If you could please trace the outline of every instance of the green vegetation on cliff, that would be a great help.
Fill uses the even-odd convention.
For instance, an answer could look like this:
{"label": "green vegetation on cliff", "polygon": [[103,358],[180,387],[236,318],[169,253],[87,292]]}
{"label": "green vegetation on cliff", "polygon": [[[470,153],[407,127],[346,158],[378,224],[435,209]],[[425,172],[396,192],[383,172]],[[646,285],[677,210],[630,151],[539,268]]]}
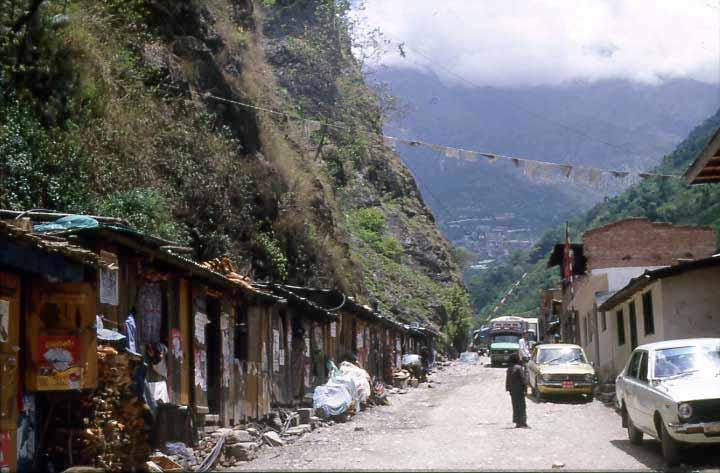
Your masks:
{"label": "green vegetation on cliff", "polygon": [[[101,213],[126,218],[139,229],[193,246],[198,260],[229,254],[253,277],[306,285],[335,287],[364,301],[377,300],[381,308],[405,320],[443,324],[446,313],[459,312],[461,279],[448,244],[439,233],[411,175],[392,151],[371,133],[381,131],[387,101],[367,87],[357,57],[352,54],[350,2],[342,0],[98,0],[0,0],[0,207],[15,209],[48,208],[71,212]],[[235,101],[346,125],[348,129],[324,126],[307,134],[300,122],[231,103]],[[377,37],[363,36],[363,45],[372,47]]]}

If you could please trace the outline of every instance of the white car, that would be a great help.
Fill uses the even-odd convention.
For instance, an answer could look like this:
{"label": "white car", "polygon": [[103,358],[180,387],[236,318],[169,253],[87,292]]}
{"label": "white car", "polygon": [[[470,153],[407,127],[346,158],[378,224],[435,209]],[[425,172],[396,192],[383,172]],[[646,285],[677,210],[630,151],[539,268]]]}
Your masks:
{"label": "white car", "polygon": [[623,427],[627,428],[629,439],[634,444],[640,444],[644,433],[661,441],[664,458],[670,466],[680,463],[682,445],[720,443],[720,338],[707,338],[665,341],[639,346],[633,351],[627,364],[616,380],[616,403],[622,414]]}

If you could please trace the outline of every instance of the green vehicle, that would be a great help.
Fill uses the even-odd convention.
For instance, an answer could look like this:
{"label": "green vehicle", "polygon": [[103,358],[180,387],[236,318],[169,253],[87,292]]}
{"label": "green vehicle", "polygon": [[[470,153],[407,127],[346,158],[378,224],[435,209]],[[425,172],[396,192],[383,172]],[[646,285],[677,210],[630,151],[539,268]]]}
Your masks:
{"label": "green vehicle", "polygon": [[527,327],[527,322],[520,317],[506,316],[491,320],[490,325],[490,357],[492,366],[496,366],[509,363],[512,353],[518,354],[519,349],[519,341]]}

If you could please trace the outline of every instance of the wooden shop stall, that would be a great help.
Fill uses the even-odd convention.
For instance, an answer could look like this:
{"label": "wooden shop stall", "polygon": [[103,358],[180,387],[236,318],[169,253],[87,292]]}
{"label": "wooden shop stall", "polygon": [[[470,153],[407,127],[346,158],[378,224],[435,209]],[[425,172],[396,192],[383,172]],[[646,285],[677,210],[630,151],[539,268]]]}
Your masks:
{"label": "wooden shop stall", "polygon": [[97,369],[95,315],[97,304],[96,284],[99,270],[104,265],[95,254],[60,239],[39,236],[32,233],[32,224],[27,220],[0,221],[0,377],[0,468],[7,468],[11,471],[36,471],[72,465],[86,460],[72,456],[81,446],[83,423],[82,396],[97,386]]}

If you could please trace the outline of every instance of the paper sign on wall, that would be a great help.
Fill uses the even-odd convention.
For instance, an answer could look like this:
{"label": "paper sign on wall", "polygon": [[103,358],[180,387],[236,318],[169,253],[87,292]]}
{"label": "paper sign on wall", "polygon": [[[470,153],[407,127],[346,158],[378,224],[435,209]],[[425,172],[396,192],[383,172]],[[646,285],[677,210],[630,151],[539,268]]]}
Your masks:
{"label": "paper sign on wall", "polygon": [[305,355],[306,357],[310,357],[310,338],[307,334],[305,337]]}
{"label": "paper sign on wall", "polygon": [[279,365],[281,366],[285,366],[285,351],[284,349],[280,349],[279,352]]}
{"label": "paper sign on wall", "polygon": [[0,343],[6,342],[9,338],[9,331],[10,309],[10,301],[6,300],[0,299]]}
{"label": "paper sign on wall", "polygon": [[183,350],[182,335],[180,329],[176,328],[172,328],[170,336],[170,351],[174,358],[180,362],[182,362],[183,358]]}
{"label": "paper sign on wall", "polygon": [[362,349],[364,346],[364,339],[362,331],[356,334],[356,341],[357,349]]}
{"label": "paper sign on wall", "polygon": [[314,328],[314,336],[318,349],[323,350],[324,348],[324,344],[322,327],[320,325],[316,325]]}
{"label": "paper sign on wall", "polygon": [[118,294],[119,290],[118,283],[118,271],[115,269],[106,268],[102,267],[99,272],[99,295],[101,304],[106,304],[115,306],[118,305]]}
{"label": "paper sign on wall", "polygon": [[206,364],[206,353],[203,351],[195,351],[195,385],[200,387],[202,391],[207,391],[207,384],[205,376]]}
{"label": "paper sign on wall", "polygon": [[331,322],[330,327],[330,337],[335,338],[336,336],[336,322]]}
{"label": "paper sign on wall", "polygon": [[195,315],[194,325],[195,339],[200,343],[204,345],[205,343],[205,327],[209,322],[207,315],[201,312],[196,312]]}
{"label": "paper sign on wall", "polygon": [[279,371],[280,365],[280,333],[278,329],[273,329],[273,371],[275,372]]}

